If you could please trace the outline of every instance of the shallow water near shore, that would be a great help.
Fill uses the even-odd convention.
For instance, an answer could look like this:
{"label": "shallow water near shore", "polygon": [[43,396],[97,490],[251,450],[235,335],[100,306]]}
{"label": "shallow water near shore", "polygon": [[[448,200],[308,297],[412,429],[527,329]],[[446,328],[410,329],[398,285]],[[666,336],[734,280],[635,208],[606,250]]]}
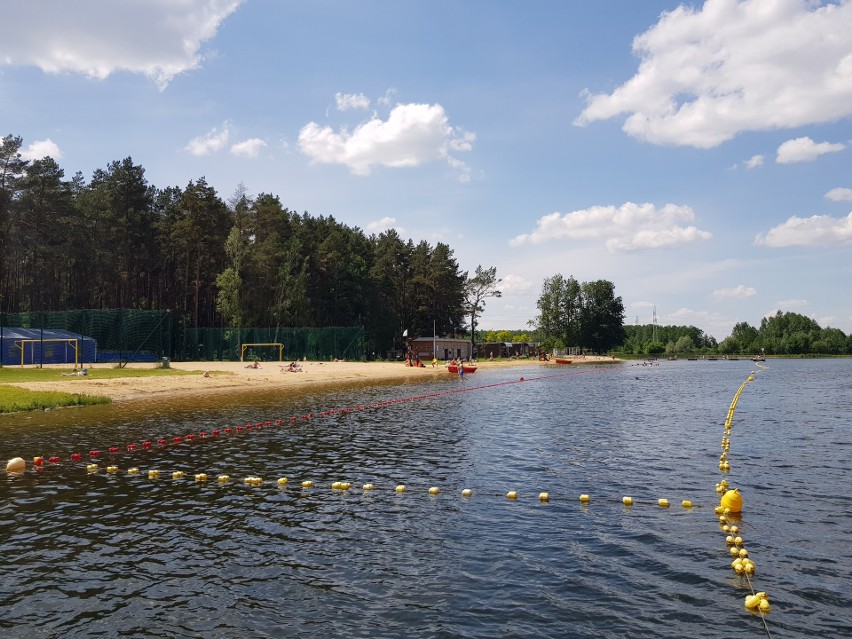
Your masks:
{"label": "shallow water near shore", "polygon": [[[351,384],[319,393],[281,391],[188,399],[180,410],[163,410],[154,400],[0,418],[0,458],[60,455],[64,461],[16,476],[0,475],[1,635],[5,637],[765,637],[763,621],[742,607],[749,585],[731,570],[728,549],[713,510],[723,424],[733,395],[752,370],[758,370],[740,398],[732,424],[729,482],[743,490],[745,508],[738,526],[755,565],[754,588],[768,592],[773,605],[766,622],[772,637],[852,636],[850,472],[852,468],[852,360],[771,360],[764,371],[745,361],[662,361],[658,366],[517,367],[420,383]],[[239,426],[243,431],[141,450],[141,442]],[[98,474],[87,474],[88,450],[102,450]],[[246,475],[265,479],[259,488],[243,484]],[[335,481],[352,482],[349,490],[331,490]],[[83,462],[67,461],[74,450],[84,452]],[[622,506],[622,495],[634,496],[633,507]],[[232,476],[226,485],[215,481],[219,473]]]}

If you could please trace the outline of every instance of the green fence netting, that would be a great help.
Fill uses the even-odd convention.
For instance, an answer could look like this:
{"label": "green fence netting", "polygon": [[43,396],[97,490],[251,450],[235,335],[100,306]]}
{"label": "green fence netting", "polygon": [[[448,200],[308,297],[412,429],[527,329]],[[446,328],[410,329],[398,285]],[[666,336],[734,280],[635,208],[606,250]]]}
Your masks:
{"label": "green fence netting", "polygon": [[[363,327],[241,328],[183,328],[177,324],[172,312],[122,309],[33,313],[0,313],[0,344],[5,326],[10,334],[13,328],[68,331],[97,341],[95,362],[155,362],[167,358],[177,361],[237,361],[241,359],[269,361],[304,359],[319,360],[345,359],[365,360],[365,332]],[[27,363],[40,364],[39,360]]]}
{"label": "green fence netting", "polygon": [[242,358],[246,360],[278,361],[279,357],[285,361],[300,360],[304,358],[312,360],[330,360],[334,359],[363,360],[366,354],[364,327],[323,327],[279,328],[219,328],[185,329],[180,332],[180,341],[173,356],[180,361],[213,361],[217,360],[238,361]]}

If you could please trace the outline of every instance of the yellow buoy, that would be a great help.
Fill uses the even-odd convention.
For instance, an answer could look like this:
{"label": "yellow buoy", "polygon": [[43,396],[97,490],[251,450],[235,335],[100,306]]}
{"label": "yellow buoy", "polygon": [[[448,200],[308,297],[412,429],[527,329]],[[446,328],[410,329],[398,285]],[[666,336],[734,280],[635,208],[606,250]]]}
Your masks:
{"label": "yellow buoy", "polygon": [[738,513],[742,511],[743,501],[739,489],[736,488],[732,490],[729,490],[722,496],[720,505],[725,509],[733,513]]}
{"label": "yellow buoy", "polygon": [[738,536],[736,538],[735,536],[734,543],[737,545],[742,545],[743,541],[742,537]]}
{"label": "yellow buoy", "polygon": [[431,495],[436,495],[440,493],[440,491],[438,487],[433,487],[428,488],[428,493]]}
{"label": "yellow buoy", "polygon": [[99,468],[97,464],[89,464],[86,466],[86,470],[90,473],[97,473]]}
{"label": "yellow buoy", "polygon": [[740,548],[738,552],[740,558],[747,558],[748,556],[748,551],[744,548]]}
{"label": "yellow buoy", "polygon": [[17,473],[25,471],[26,467],[26,463],[24,459],[20,457],[16,457],[8,460],[7,462],[6,471],[8,472]]}
{"label": "yellow buoy", "polygon": [[729,545],[734,545],[734,538],[732,535],[728,535],[726,538],[726,543]]}
{"label": "yellow buoy", "polygon": [[113,474],[118,472],[118,467],[116,466],[108,466],[106,469],[107,472]]}
{"label": "yellow buoy", "polygon": [[148,478],[151,479],[155,479],[159,477],[159,471],[157,470],[149,470],[148,473]]}
{"label": "yellow buoy", "polygon": [[770,602],[766,599],[761,599],[758,605],[758,607],[761,613],[768,614],[771,608]]}
{"label": "yellow buoy", "polygon": [[541,492],[539,495],[539,500],[542,502],[548,502],[549,500],[549,493],[547,492]]}
{"label": "yellow buoy", "polygon": [[729,550],[730,555],[733,557],[738,557],[739,555],[739,550],[736,546],[732,546]]}
{"label": "yellow buoy", "polygon": [[582,503],[586,503],[590,502],[590,495],[588,494],[581,494],[579,497],[579,501]]}
{"label": "yellow buoy", "polygon": [[506,496],[508,499],[513,500],[517,499],[518,495],[516,491],[512,490],[514,491],[509,491]]}
{"label": "yellow buoy", "polygon": [[375,489],[374,484],[370,483],[365,483],[361,488],[365,491],[371,491]]}
{"label": "yellow buoy", "polygon": [[220,483],[226,483],[230,481],[230,479],[229,475],[224,474],[217,476],[217,481]]}
{"label": "yellow buoy", "polygon": [[301,483],[302,488],[309,488],[313,487],[313,482],[309,480],[306,480]]}
{"label": "yellow buoy", "polygon": [[284,477],[282,477],[277,480],[277,485],[282,486],[286,485],[288,482],[288,478]]}
{"label": "yellow buoy", "polygon": [[730,531],[731,533],[736,535],[738,532],[738,526],[734,525],[731,525],[730,527]]}
{"label": "yellow buoy", "polygon": [[633,504],[633,498],[630,496],[623,496],[622,501],[623,505],[628,506],[632,506]]}
{"label": "yellow buoy", "polygon": [[723,513],[723,508],[720,506],[718,506],[714,508],[714,510],[715,514],[719,515]]}
{"label": "yellow buoy", "polygon": [[461,495],[464,497],[470,497],[472,494],[472,489],[466,488],[462,490]]}
{"label": "yellow buoy", "polygon": [[683,508],[691,508],[693,507],[693,503],[689,500],[683,500],[681,505],[682,505]]}
{"label": "yellow buoy", "polygon": [[351,483],[349,482],[341,482],[340,489],[346,491],[344,490],[349,490],[351,487]]}
{"label": "yellow buoy", "polygon": [[755,595],[746,595],[744,603],[746,608],[750,610],[754,610],[759,606],[761,599]]}
{"label": "yellow buoy", "polygon": [[133,468],[129,468],[127,471],[128,474],[138,474],[139,472],[139,468],[135,467],[131,467]]}
{"label": "yellow buoy", "polygon": [[204,482],[208,480],[207,474],[203,473],[200,473],[195,475],[195,481],[198,482]]}
{"label": "yellow buoy", "polygon": [[336,490],[341,488],[341,482],[337,481],[331,484],[331,488]]}
{"label": "yellow buoy", "polygon": [[395,492],[400,493],[405,492],[406,488],[406,486],[402,484],[400,484],[395,487]]}
{"label": "yellow buoy", "polygon": [[179,479],[184,477],[185,475],[184,471],[174,471],[172,474],[172,478],[175,479]]}
{"label": "yellow buoy", "polygon": [[663,508],[667,508],[670,505],[668,499],[664,498],[660,498],[659,500],[658,498],[658,505]]}

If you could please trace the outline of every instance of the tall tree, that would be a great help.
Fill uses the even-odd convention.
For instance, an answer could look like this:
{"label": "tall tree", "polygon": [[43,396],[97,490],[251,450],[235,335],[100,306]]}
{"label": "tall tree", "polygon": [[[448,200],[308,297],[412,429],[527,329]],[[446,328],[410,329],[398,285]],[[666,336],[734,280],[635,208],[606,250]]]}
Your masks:
{"label": "tall tree", "polygon": [[603,354],[615,346],[622,344],[625,338],[625,333],[623,324],[624,316],[624,305],[620,296],[615,296],[613,283],[606,280],[598,280],[582,284],[583,309],[581,318],[581,339],[583,346],[591,349],[595,352]]}
{"label": "tall tree", "polygon": [[499,298],[503,294],[497,287],[501,280],[496,277],[496,267],[484,269],[478,264],[473,277],[468,277],[465,284],[464,294],[467,310],[471,318],[471,342],[472,352],[475,352],[475,334],[477,323],[477,317],[484,311],[486,299],[493,297]]}

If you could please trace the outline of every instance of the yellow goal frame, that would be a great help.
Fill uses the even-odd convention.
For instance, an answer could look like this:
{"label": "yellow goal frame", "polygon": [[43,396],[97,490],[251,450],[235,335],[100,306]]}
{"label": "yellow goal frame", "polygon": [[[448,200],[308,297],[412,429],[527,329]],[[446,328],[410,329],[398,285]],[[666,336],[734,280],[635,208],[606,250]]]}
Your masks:
{"label": "yellow goal frame", "polygon": [[248,347],[259,346],[277,346],[279,349],[279,362],[283,361],[283,353],[284,343],[273,342],[275,343],[245,343],[241,345],[241,353],[240,362],[244,361],[245,352]]}
{"label": "yellow goal frame", "polygon": [[21,367],[25,365],[26,344],[32,344],[31,352],[31,356],[34,360],[34,346],[38,343],[59,342],[64,342],[70,345],[74,349],[75,359],[74,363],[76,368],[79,363],[79,338],[50,338],[48,339],[23,339],[14,341],[14,346],[21,350]]}

